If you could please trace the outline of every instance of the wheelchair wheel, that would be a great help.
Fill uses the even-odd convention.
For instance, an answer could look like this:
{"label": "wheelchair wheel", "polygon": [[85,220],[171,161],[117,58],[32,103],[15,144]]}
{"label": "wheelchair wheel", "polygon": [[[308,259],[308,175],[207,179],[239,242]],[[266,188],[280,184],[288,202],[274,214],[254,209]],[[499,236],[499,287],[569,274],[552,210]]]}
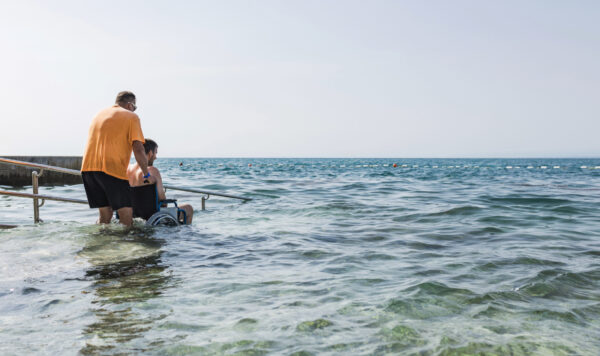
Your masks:
{"label": "wheelchair wheel", "polygon": [[146,225],[153,226],[178,226],[179,222],[171,215],[167,213],[162,212],[158,212],[153,215],[147,220]]}

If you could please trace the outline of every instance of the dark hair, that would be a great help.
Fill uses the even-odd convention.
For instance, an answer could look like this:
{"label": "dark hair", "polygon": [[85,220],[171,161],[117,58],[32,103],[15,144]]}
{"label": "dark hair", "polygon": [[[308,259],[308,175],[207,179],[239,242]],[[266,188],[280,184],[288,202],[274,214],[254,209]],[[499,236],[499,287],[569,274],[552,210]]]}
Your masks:
{"label": "dark hair", "polygon": [[134,94],[130,91],[122,91],[118,93],[118,94],[115,101],[116,104],[124,104],[136,100],[136,98]]}
{"label": "dark hair", "polygon": [[145,141],[144,145],[145,153],[147,154],[154,151],[158,146],[156,142],[151,139],[146,138]]}

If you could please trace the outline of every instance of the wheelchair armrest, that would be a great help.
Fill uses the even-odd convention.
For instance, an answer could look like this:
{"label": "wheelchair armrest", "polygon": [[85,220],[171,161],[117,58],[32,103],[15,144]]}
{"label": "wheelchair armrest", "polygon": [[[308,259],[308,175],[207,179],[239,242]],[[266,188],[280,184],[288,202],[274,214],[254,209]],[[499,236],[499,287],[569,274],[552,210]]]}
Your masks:
{"label": "wheelchair armrest", "polygon": [[161,200],[158,202],[162,205],[163,204],[176,203],[177,201],[177,199],[167,199],[163,200]]}

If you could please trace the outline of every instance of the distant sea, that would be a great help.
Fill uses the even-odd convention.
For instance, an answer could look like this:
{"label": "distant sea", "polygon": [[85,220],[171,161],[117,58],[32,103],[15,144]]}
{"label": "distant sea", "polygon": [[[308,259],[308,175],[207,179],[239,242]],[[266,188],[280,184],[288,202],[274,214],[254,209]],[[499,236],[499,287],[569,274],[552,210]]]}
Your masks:
{"label": "distant sea", "polygon": [[[0,224],[17,224],[17,228],[0,231],[0,355],[46,354],[261,355],[600,355],[600,159],[170,159],[156,160],[166,184],[253,197],[249,203],[211,196],[205,212],[200,210],[201,195],[167,190],[167,195],[196,206],[193,226],[146,228],[140,223],[129,231],[114,224],[107,227],[95,226],[96,212],[81,205],[47,201],[40,211],[44,224],[33,225],[31,200],[0,196]],[[43,194],[85,199],[82,185],[40,188]],[[31,193],[30,186],[18,190]]]}

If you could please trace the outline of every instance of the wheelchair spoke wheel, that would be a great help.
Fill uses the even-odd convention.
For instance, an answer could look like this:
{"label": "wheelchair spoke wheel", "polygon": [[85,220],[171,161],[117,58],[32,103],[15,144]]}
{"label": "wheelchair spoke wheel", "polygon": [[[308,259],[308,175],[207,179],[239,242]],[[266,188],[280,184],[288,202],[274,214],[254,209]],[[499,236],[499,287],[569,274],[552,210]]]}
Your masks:
{"label": "wheelchair spoke wheel", "polygon": [[146,225],[155,226],[178,226],[179,222],[172,216],[170,214],[158,212],[159,213],[157,213],[153,215],[147,220]]}

